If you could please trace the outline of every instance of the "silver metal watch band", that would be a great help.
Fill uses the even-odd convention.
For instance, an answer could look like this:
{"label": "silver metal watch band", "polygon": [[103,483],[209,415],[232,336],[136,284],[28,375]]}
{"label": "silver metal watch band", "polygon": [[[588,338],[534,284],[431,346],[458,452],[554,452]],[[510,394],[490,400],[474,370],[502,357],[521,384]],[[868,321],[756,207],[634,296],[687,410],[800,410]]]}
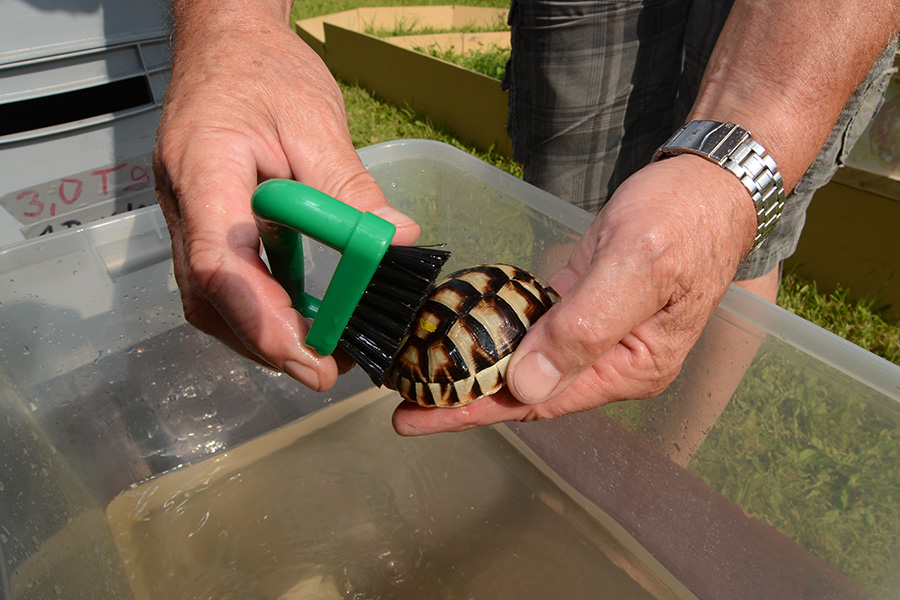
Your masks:
{"label": "silver metal watch band", "polygon": [[732,123],[725,123],[704,120],[688,122],[654,153],[653,162],[668,156],[689,153],[704,157],[733,173],[750,193],[756,207],[758,222],[757,233],[751,251],[756,250],[774,229],[784,208],[785,196],[783,181],[775,162],[760,144],[750,138],[750,132]]}

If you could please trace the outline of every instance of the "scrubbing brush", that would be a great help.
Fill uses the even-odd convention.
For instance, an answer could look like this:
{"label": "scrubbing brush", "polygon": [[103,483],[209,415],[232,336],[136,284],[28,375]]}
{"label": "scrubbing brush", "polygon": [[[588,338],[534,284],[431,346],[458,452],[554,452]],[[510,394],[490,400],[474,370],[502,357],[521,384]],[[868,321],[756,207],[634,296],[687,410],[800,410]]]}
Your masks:
{"label": "scrubbing brush", "polygon": [[[385,375],[428,292],[450,255],[448,251],[433,247],[411,247],[389,246],[396,228],[393,224],[371,213],[364,213],[306,185],[294,181],[275,179],[262,183],[253,194],[252,207],[272,274],[287,291],[296,310],[312,321],[305,343],[322,355],[331,355],[338,346],[353,358],[377,386],[381,386]],[[322,300],[304,292],[305,277],[301,233],[341,252],[342,256]]]}

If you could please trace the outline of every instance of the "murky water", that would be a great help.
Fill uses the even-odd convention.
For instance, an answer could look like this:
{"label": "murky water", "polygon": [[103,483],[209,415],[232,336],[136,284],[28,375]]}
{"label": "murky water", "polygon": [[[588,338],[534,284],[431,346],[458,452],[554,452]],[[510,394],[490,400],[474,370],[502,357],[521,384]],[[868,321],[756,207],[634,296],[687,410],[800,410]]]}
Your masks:
{"label": "murky water", "polygon": [[370,600],[396,598],[434,599],[665,598],[676,597],[664,584],[665,577],[646,565],[592,515],[568,496],[497,431],[490,429],[416,439],[401,438],[391,431],[388,418],[397,398],[380,392],[355,397],[228,453],[167,474],[125,491],[107,507],[107,516],[136,599],[216,598],[341,599]]}

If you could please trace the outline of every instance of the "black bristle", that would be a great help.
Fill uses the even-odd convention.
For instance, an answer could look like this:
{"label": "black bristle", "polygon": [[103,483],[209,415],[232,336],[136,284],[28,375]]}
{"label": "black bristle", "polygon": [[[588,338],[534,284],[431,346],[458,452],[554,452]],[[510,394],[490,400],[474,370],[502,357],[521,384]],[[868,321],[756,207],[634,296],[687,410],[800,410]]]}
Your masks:
{"label": "black bristle", "polygon": [[416,315],[451,252],[435,247],[411,247],[393,246],[388,249],[353,314],[339,342],[339,346],[349,354],[369,376],[375,385],[380,386],[391,363],[399,350],[401,341],[410,328]]}

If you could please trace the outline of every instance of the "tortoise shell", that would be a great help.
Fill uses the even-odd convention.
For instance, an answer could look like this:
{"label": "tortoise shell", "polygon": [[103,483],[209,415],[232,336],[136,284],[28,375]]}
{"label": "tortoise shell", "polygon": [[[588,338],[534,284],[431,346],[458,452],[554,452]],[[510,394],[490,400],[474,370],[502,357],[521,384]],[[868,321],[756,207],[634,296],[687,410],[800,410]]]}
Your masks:
{"label": "tortoise shell", "polygon": [[486,395],[496,393],[504,384],[509,357],[529,328],[559,300],[559,295],[543,280],[517,267],[500,264],[474,266],[457,272],[435,285],[416,317],[412,329],[403,340],[398,354],[386,376],[386,385],[397,390],[405,400],[424,406],[461,406]]}

